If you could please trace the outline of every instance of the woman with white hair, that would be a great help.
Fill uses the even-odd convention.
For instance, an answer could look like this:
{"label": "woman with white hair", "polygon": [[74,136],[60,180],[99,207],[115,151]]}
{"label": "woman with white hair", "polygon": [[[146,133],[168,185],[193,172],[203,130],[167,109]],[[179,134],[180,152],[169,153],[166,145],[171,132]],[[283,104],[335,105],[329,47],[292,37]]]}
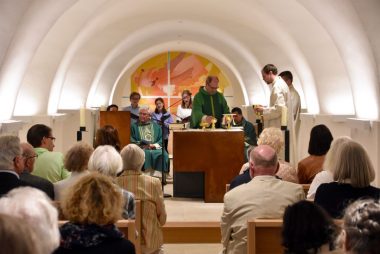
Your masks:
{"label": "woman with white hair", "polygon": [[7,195],[0,199],[0,213],[10,215],[19,218],[19,220],[29,225],[33,230],[36,236],[39,241],[38,244],[41,250],[41,254],[51,254],[59,245],[60,237],[58,227],[58,213],[56,208],[51,203],[51,201],[45,193],[37,189],[29,187],[20,187],[9,192]]}
{"label": "woman with white hair", "polygon": [[118,184],[122,187],[135,194],[135,197],[142,201],[142,253],[149,254],[154,253],[156,254],[163,253],[163,236],[161,227],[166,223],[166,213],[161,185],[159,179],[142,174],[141,170],[145,161],[145,153],[141,148],[134,144],[129,144],[122,149],[121,154],[124,172],[118,179]]}
{"label": "woman with white hair", "polygon": [[257,142],[258,145],[268,145],[273,148],[276,152],[279,159],[280,166],[278,172],[275,174],[283,180],[295,183],[298,183],[298,179],[296,170],[292,165],[285,161],[280,158],[280,153],[284,147],[284,137],[282,131],[278,128],[273,127],[269,127],[264,129],[261,133]]}
{"label": "woman with white hair", "polygon": [[[109,145],[99,146],[95,149],[90,158],[88,164],[88,170],[91,171],[97,172],[101,174],[105,175],[111,178],[113,182],[116,182],[116,177],[122,173],[122,168],[123,166],[121,157],[119,153],[115,149],[115,148]],[[135,207],[134,196],[132,193],[120,188],[121,193],[122,192],[125,202],[124,208],[122,216],[126,219],[131,218],[135,218]]]}
{"label": "woman with white hair", "polygon": [[333,173],[334,182],[323,184],[319,186],[316,193],[314,202],[322,207],[334,218],[342,218],[344,209],[352,202],[361,198],[370,198],[379,199],[380,195],[380,189],[372,186],[370,184],[375,178],[375,171],[367,153],[361,144],[353,141],[349,141],[344,143],[335,156],[336,161],[331,169]]}
{"label": "woman with white hair", "polygon": [[315,176],[310,186],[307,196],[308,199],[314,199],[316,191],[321,184],[326,183],[333,182],[333,172],[331,169],[335,168],[335,163],[337,162],[336,157],[338,151],[342,146],[342,144],[351,140],[351,138],[346,136],[342,136],[332,141],[331,146],[329,150],[326,155],[323,165],[323,170],[317,174]]}

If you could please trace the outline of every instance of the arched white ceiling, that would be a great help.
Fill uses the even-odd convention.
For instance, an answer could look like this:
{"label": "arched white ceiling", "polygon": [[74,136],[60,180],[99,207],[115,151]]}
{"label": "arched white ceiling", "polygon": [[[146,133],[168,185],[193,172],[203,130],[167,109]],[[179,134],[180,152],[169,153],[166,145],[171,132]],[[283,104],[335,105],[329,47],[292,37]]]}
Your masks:
{"label": "arched white ceiling", "polygon": [[144,60],[166,50],[182,50],[197,53],[215,61],[228,75],[234,86],[235,91],[241,90],[241,104],[263,102],[266,87],[261,80],[260,69],[267,63],[274,63],[281,70],[290,69],[295,75],[295,85],[302,93],[303,105],[311,113],[344,114],[355,114],[359,118],[379,119],[379,45],[379,35],[373,32],[380,19],[374,10],[380,11],[378,0],[353,1],[347,0],[328,1],[298,0],[260,0],[212,1],[190,0],[177,1],[165,0],[143,0],[139,1],[125,0],[66,0],[53,3],[47,0],[21,1],[19,10],[15,1],[7,0],[0,19],[4,31],[12,31],[12,35],[1,37],[0,60],[1,65],[0,80],[0,120],[8,119],[15,115],[51,114],[62,108],[77,108],[83,105],[100,105],[112,97],[121,96],[115,91],[122,91],[120,79]]}

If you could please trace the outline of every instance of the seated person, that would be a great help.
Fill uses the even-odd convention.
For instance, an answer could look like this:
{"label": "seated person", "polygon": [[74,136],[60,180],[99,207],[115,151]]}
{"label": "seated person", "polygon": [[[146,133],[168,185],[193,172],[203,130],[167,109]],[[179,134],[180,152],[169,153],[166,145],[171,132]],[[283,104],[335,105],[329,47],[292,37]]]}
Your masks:
{"label": "seated person", "polygon": [[142,248],[142,253],[162,253],[159,251],[163,251],[163,238],[162,227],[166,221],[166,213],[161,184],[160,180],[156,178],[142,174],[141,169],[143,167],[145,159],[145,153],[141,148],[134,144],[126,145],[121,152],[121,156],[123,160],[123,166],[124,172],[118,179],[119,186],[135,194],[135,198],[142,201],[142,236],[141,240]]}
{"label": "seated person", "polygon": [[343,227],[345,239],[343,239],[344,245],[345,253],[360,254],[366,253],[371,254],[379,253],[380,233],[380,205],[379,200],[366,199],[368,200],[359,200],[353,203],[345,210],[345,214],[343,220]]}
{"label": "seated person", "polygon": [[[52,204],[50,198],[43,192],[35,188],[29,187],[21,187],[12,190],[7,195],[0,199],[0,214],[6,214],[17,218],[19,222],[27,225],[32,229],[37,241],[37,246],[40,250],[40,252],[35,252],[42,254],[51,254],[59,245],[60,240],[58,226],[58,211]],[[2,247],[1,253],[14,253],[12,252],[4,252],[3,245]]]}
{"label": "seated person", "polygon": [[247,253],[247,219],[256,218],[282,218],[285,208],[289,205],[304,199],[305,195],[301,185],[279,180],[274,176],[279,167],[276,152],[269,145],[258,145],[250,154],[250,160],[252,165],[250,169],[253,179],[248,183],[231,190],[224,195],[224,205],[223,214],[221,218],[221,232],[223,248],[223,253]]}
{"label": "seated person", "polygon": [[344,136],[334,139],[329,150],[326,155],[323,165],[323,170],[316,175],[313,180],[308,191],[307,198],[310,199],[314,199],[316,191],[321,184],[333,182],[333,174],[332,169],[333,169],[337,168],[333,165],[337,162],[336,157],[337,152],[341,147],[342,144],[346,142],[351,140],[351,138]]}
{"label": "seated person", "polygon": [[135,253],[134,245],[128,240],[124,238],[123,233],[119,231],[115,224],[121,217],[123,202],[123,197],[117,186],[113,184],[110,178],[95,172],[83,177],[70,188],[62,203],[63,214],[69,221],[60,227],[61,239],[60,247],[54,252],[55,254],[68,253],[111,253],[115,254],[128,253]]}
{"label": "seated person", "polygon": [[363,147],[358,143],[354,141],[349,141],[344,143],[337,153],[336,156],[336,163],[333,164],[335,168],[331,168],[333,175],[334,182],[322,184],[317,189],[314,202],[323,208],[334,218],[342,218],[345,208],[352,202],[361,198],[369,198],[380,199],[380,189],[372,186],[370,184],[375,178],[375,171],[367,153]]}
{"label": "seated person", "polygon": [[282,244],[285,249],[284,254],[319,253],[330,253],[336,249],[335,242],[338,235],[338,228],[334,223],[334,222],[323,209],[311,202],[303,200],[287,207],[283,217],[282,240]]}
{"label": "seated person", "polygon": [[[258,145],[268,145],[272,147],[276,152],[278,157],[284,146],[284,138],[282,132],[279,128],[270,127],[264,129],[260,135],[258,141]],[[296,170],[292,166],[292,165],[285,161],[279,158],[280,167],[276,175],[283,180],[291,182],[298,183],[298,180]],[[248,167],[248,162],[242,166],[240,173],[241,175]]]}
{"label": "seated person", "polygon": [[330,131],[326,126],[321,124],[313,127],[311,131],[310,136],[308,151],[310,155],[302,160],[298,163],[298,178],[300,184],[310,184],[314,178],[316,174],[323,170],[323,164],[326,154],[330,148],[331,142],[333,141],[333,137]]}
{"label": "seated person", "polygon": [[112,104],[107,107],[107,111],[118,111],[118,106],[116,104]]}
{"label": "seated person", "polygon": [[[88,170],[91,172],[96,172],[104,175],[110,178],[111,181],[116,182],[116,177],[122,173],[122,160],[120,155],[112,146],[106,145],[104,146],[98,146],[92,154],[89,160],[88,165]],[[122,217],[126,219],[131,218],[135,218],[135,206],[134,197],[133,193],[129,192],[124,189],[119,187],[115,184],[124,198],[124,207]]]}
{"label": "seated person", "polygon": [[78,142],[69,149],[65,155],[64,160],[64,165],[67,170],[71,172],[70,177],[60,181],[54,183],[54,188],[55,200],[61,201],[63,194],[66,190],[83,176],[89,174],[88,167],[88,162],[91,155],[94,150],[90,145],[84,142]]}
{"label": "seated person", "polygon": [[29,254],[42,253],[39,245],[40,241],[36,236],[31,226],[26,224],[21,221],[16,217],[9,215],[4,214],[0,214],[0,241],[1,249],[2,253],[25,254]]}
{"label": "seated person", "polygon": [[252,123],[251,123],[244,118],[242,114],[242,110],[238,107],[236,107],[231,110],[231,114],[235,114],[233,118],[232,126],[237,127],[239,126],[243,127],[244,133],[244,143],[245,147],[244,151],[245,157],[245,161],[248,161],[249,155],[248,157],[247,151],[248,149],[254,147],[252,146],[257,146],[257,139],[255,129]]}
{"label": "seated person", "polygon": [[160,126],[150,120],[150,115],[148,107],[141,107],[139,114],[139,121],[131,125],[131,143],[136,144],[144,150],[145,154],[145,161],[143,171],[154,170],[168,172],[168,153],[164,150],[164,164],[162,168],[162,132]]}
{"label": "seated person", "polygon": [[121,149],[121,146],[118,131],[113,126],[109,125],[105,125],[96,131],[95,144],[95,148],[99,146],[105,145],[109,145],[114,147],[119,153]]}

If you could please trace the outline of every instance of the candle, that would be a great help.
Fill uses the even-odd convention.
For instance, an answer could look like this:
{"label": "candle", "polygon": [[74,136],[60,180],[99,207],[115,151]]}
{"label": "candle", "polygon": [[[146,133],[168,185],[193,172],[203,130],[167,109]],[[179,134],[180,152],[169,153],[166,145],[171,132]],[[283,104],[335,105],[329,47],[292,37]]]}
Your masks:
{"label": "candle", "polygon": [[85,123],[85,112],[86,114],[85,108],[81,107],[80,110],[80,127],[84,127],[86,126]]}
{"label": "candle", "polygon": [[282,106],[281,113],[281,126],[287,126],[287,108],[286,106]]}

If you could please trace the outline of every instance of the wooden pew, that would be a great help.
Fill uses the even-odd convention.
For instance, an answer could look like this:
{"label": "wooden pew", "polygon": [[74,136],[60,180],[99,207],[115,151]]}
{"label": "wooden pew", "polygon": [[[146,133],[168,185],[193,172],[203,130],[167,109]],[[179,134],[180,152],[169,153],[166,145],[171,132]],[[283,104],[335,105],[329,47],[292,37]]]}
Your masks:
{"label": "wooden pew", "polygon": [[282,219],[250,219],[247,223],[247,254],[282,254],[284,251],[281,245],[282,238],[281,233],[283,223]]}
{"label": "wooden pew", "polygon": [[[247,254],[277,254],[284,253],[284,249],[282,246],[282,233],[283,219],[250,219],[247,223]],[[339,227],[343,224],[343,220],[334,220],[335,224],[339,226]]]}
{"label": "wooden pew", "polygon": [[220,222],[217,221],[213,222],[208,221],[202,222],[195,222],[182,221],[178,222],[167,222],[163,227],[164,243],[167,244],[195,243],[221,243],[221,235]]}

